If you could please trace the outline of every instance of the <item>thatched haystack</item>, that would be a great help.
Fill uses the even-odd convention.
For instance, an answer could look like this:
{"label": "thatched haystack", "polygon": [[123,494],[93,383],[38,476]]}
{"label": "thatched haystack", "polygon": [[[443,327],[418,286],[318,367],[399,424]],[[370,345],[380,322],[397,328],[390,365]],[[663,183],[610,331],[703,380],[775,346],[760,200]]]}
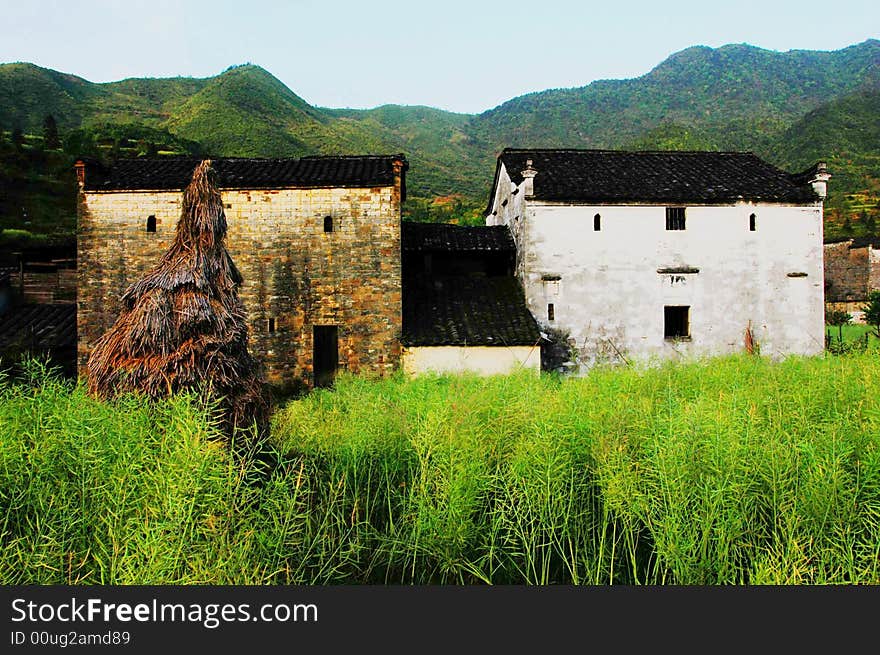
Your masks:
{"label": "thatched haystack", "polygon": [[210,160],[204,160],[195,169],[191,182],[184,191],[182,213],[177,225],[175,239],[156,267],[127,289],[121,298],[122,310],[116,322],[97,342],[88,362],[89,392],[104,398],[133,390],[157,399],[181,391],[199,392],[205,400],[216,400],[219,404],[221,426],[228,437],[233,437],[237,428],[249,428],[255,420],[261,436],[266,436],[270,408],[268,394],[260,363],[248,353],[246,312],[236,290],[243,280],[224,244],[227,228],[225,213]]}

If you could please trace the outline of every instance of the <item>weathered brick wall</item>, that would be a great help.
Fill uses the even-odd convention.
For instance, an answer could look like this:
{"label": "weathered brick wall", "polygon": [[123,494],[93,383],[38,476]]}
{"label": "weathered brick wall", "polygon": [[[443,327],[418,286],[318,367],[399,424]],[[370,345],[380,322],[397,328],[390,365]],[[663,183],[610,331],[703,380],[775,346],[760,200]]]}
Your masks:
{"label": "weathered brick wall", "polygon": [[850,241],[824,245],[824,264],[826,295],[826,302],[833,303],[860,301],[866,298],[868,287],[868,248],[849,248]]}
{"label": "weathered brick wall", "polygon": [[[264,362],[270,382],[280,385],[312,384],[313,325],[339,325],[339,366],[352,372],[383,376],[399,366],[401,328],[400,179],[390,187],[262,190],[226,190],[222,192],[228,226],[227,246],[245,281],[239,291],[250,318],[250,351]],[[181,206],[182,192],[89,192],[80,194],[78,237],[78,362],[82,373],[93,343],[111,326],[119,312],[119,298],[125,288],[154,266],[172,241]],[[156,216],[156,233],[146,232],[147,217]],[[324,232],[324,217],[333,218],[333,232]],[[267,331],[270,317],[276,322],[274,334]]]}
{"label": "weathered brick wall", "polygon": [[880,248],[873,248],[869,246],[867,255],[869,263],[869,267],[867,287],[867,291],[880,291]]}
{"label": "weathered brick wall", "polygon": [[59,265],[52,262],[27,262],[21,278],[18,274],[14,275],[15,288],[21,291],[21,301],[25,303],[62,304],[73,303],[76,296],[76,268],[65,268],[66,263]]}

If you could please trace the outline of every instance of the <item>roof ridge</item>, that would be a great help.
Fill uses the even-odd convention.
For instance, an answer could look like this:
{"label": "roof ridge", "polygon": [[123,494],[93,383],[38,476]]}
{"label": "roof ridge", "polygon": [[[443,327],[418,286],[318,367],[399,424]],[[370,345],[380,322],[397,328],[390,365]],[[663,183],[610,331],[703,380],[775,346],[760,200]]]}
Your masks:
{"label": "roof ridge", "polygon": [[634,150],[603,148],[517,148],[505,147],[500,154],[509,153],[587,153],[618,154],[668,154],[672,155],[691,154],[736,155],[750,155],[757,156],[754,151],[749,150]]}
{"label": "roof ridge", "polygon": [[[351,155],[316,155],[294,158],[234,157],[199,157],[131,158],[119,159],[106,168],[98,162],[83,162],[77,166],[84,166],[84,185],[87,190],[181,189],[191,177],[192,171],[201,161],[210,160],[218,175],[220,188],[321,187],[325,186],[368,187],[394,185],[399,166],[405,172],[410,165],[402,153],[384,155],[371,154]],[[405,180],[400,176],[401,193],[405,195]]]}
{"label": "roof ridge", "polygon": [[746,200],[776,202],[812,203],[819,199],[808,175],[791,173],[762,158],[752,150],[627,150],[584,148],[505,148],[498,157],[495,176],[486,214],[491,213],[502,168],[514,184],[520,185],[529,160],[537,171],[531,195],[535,200],[592,202],[596,203],[626,201],[713,203]]}
{"label": "roof ridge", "polygon": [[230,161],[243,162],[283,162],[307,160],[336,159],[381,159],[406,158],[405,153],[374,154],[343,155],[304,155],[300,157],[252,157],[220,156],[172,155],[153,157],[120,157],[108,165],[112,168],[118,162],[135,162],[202,161],[208,159],[214,162]]}

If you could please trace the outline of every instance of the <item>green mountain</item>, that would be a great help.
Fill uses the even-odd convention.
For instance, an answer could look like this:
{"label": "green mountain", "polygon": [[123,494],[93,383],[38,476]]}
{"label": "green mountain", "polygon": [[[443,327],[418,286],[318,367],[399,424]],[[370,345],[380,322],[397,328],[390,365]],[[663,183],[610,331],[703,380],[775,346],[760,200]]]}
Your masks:
{"label": "green mountain", "polygon": [[711,134],[723,149],[754,149],[757,144],[768,143],[801,116],[832,99],[861,88],[880,88],[880,41],[872,40],[834,52],[793,51],[781,53],[744,45],[729,45],[714,49],[699,45],[676,53],[641,78],[599,81],[581,88],[551,90],[521,96],[475,118],[474,129],[493,145],[525,145],[537,140],[550,146],[615,148],[627,146],[666,122],[696,128]]}
{"label": "green mountain", "polygon": [[827,237],[845,236],[841,229],[849,217],[854,234],[864,233],[863,222],[872,214],[876,221],[880,216],[878,201],[880,197],[880,89],[858,91],[838,98],[810,112],[790,126],[776,141],[769,157],[792,170],[802,169],[819,159],[825,159],[833,175],[830,187],[837,192],[831,194],[826,204]]}
{"label": "green mountain", "polygon": [[[59,125],[67,155],[91,153],[105,157],[151,153],[188,153],[221,156],[288,156],[403,151],[410,161],[408,216],[420,220],[478,220],[493,176],[495,157],[503,147],[590,147],[644,149],[748,149],[789,170],[800,170],[820,159],[827,160],[832,174],[829,231],[833,236],[851,214],[851,229],[857,233],[863,213],[876,213],[880,187],[880,156],[878,98],[880,91],[880,41],[872,39],[834,52],[792,51],[782,53],[740,44],[714,48],[695,46],[674,54],[641,77],[625,80],[602,80],[580,88],[546,90],[515,98],[479,115],[457,114],[427,107],[387,105],[368,110],[332,109],[311,106],[266,70],[254,65],[235,66],[212,78],[131,79],[102,84],[24,63],[0,64],[0,134],[6,145],[0,148],[0,211],[0,227],[21,227],[20,205],[35,197],[36,215],[52,211],[53,199],[64,195],[57,183],[49,195],[39,199],[40,176],[28,171],[30,151],[40,150],[44,117],[51,113]],[[70,203],[58,209],[54,222],[44,216],[36,223],[71,230]],[[25,131],[24,143],[13,147],[10,136],[16,127]],[[16,185],[25,176],[29,184]]]}

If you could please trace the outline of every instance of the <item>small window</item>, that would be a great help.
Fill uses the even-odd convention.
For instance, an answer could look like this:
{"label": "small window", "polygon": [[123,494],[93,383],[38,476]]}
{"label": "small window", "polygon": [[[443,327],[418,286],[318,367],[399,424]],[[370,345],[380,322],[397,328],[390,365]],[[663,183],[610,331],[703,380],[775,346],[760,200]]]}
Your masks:
{"label": "small window", "polygon": [[689,306],[664,306],[664,337],[668,339],[690,338],[689,327]]}
{"label": "small window", "polygon": [[685,230],[685,207],[666,207],[666,230]]}
{"label": "small window", "polygon": [[600,231],[601,229],[601,218],[600,214],[596,213],[594,217],[593,222],[593,227],[594,231]]}
{"label": "small window", "polygon": [[157,226],[157,221],[155,215],[150,215],[147,219],[146,228],[146,232],[151,233],[155,233]]}
{"label": "small window", "polygon": [[552,303],[548,304],[547,309],[548,321],[554,321],[555,319],[555,310],[554,305],[555,304]]}
{"label": "small window", "polygon": [[333,220],[332,216],[325,216],[323,220],[323,231],[326,233],[332,233],[334,228],[333,224]]}
{"label": "small window", "polygon": [[275,332],[276,326],[276,322],[274,317],[272,318],[267,319],[267,330],[270,334]]}
{"label": "small window", "polygon": [[749,218],[749,230],[752,231],[756,231],[756,214],[752,213]]}

